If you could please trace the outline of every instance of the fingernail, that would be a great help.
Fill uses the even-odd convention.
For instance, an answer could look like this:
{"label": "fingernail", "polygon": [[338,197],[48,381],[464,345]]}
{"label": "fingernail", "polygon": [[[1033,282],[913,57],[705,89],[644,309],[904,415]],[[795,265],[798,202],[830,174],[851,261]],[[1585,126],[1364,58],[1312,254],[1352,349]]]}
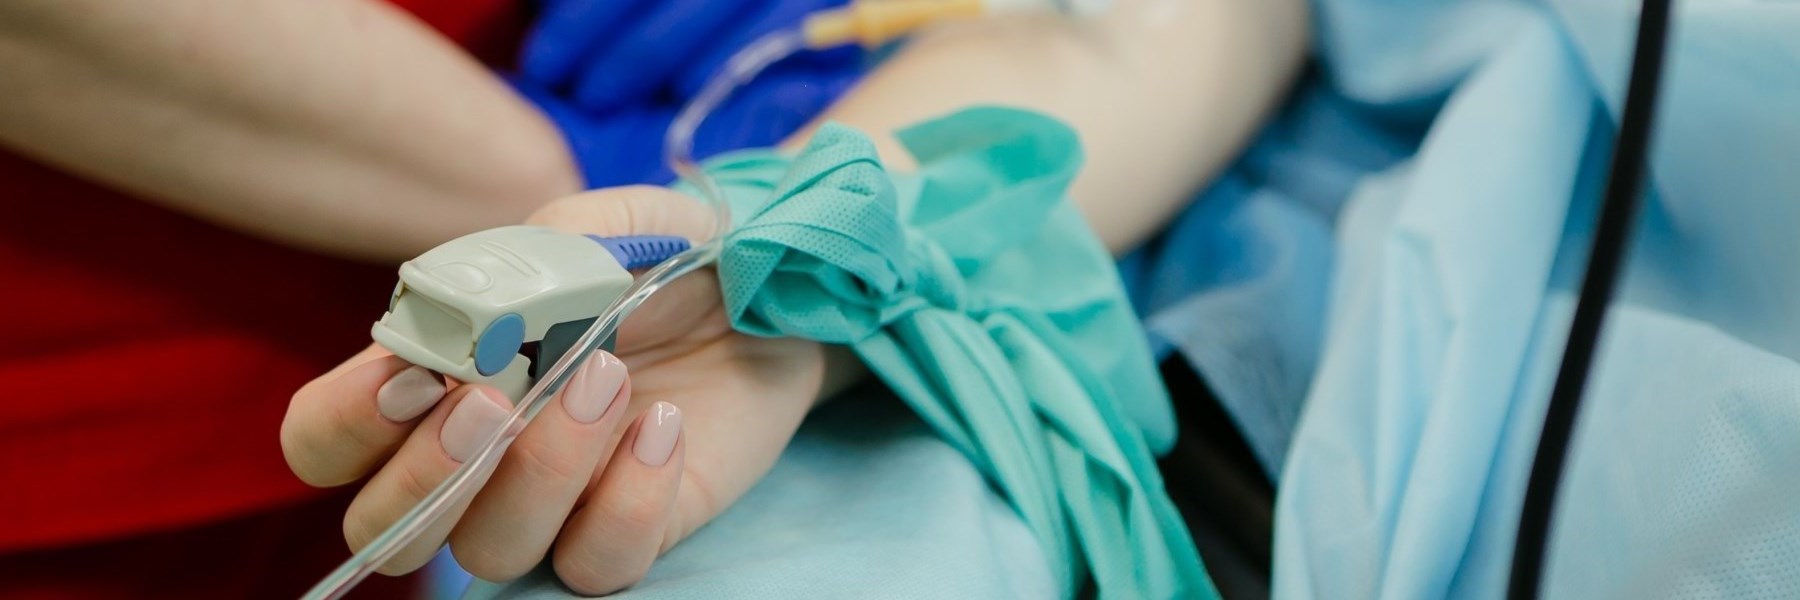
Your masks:
{"label": "fingernail", "polygon": [[439,401],[445,392],[445,385],[439,377],[424,367],[412,366],[395,374],[378,389],[376,397],[379,412],[383,417],[396,422],[409,421],[424,413]]}
{"label": "fingernail", "polygon": [[579,423],[592,423],[598,421],[613,403],[625,381],[627,372],[624,364],[610,353],[596,352],[587,362],[563,394],[564,410]]}
{"label": "fingernail", "polygon": [[440,434],[440,442],[445,452],[455,461],[463,462],[471,458],[479,446],[500,427],[510,414],[510,410],[477,389],[465,396],[445,421]]}
{"label": "fingernail", "polygon": [[633,447],[633,453],[643,463],[652,467],[660,467],[668,461],[680,435],[682,419],[681,411],[673,405],[666,402],[657,402],[647,412]]}

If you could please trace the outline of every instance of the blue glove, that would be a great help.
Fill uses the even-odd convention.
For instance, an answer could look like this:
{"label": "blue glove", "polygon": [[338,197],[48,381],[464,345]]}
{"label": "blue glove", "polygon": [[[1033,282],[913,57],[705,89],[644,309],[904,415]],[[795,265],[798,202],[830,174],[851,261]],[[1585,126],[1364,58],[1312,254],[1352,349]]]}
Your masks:
{"label": "blue glove", "polygon": [[[612,111],[649,98],[684,100],[692,96],[733,53],[770,31],[797,26],[807,13],[845,4],[846,0],[544,0],[542,9],[521,50],[521,75],[542,87],[559,92],[590,111]],[[808,52],[770,70],[778,71],[794,66],[819,70],[855,69],[860,58],[854,47],[826,52]]]}
{"label": "blue glove", "polygon": [[[667,184],[675,178],[663,160],[664,137],[680,106],[673,102],[639,102],[604,113],[586,110],[533,81],[517,76],[505,78],[520,94],[535,105],[555,124],[566,140],[588,188],[635,184]],[[853,70],[825,70],[793,69],[761,76],[736,93],[704,121],[695,135],[693,151],[697,159],[730,150],[772,146],[804,125],[855,83],[858,73]]]}

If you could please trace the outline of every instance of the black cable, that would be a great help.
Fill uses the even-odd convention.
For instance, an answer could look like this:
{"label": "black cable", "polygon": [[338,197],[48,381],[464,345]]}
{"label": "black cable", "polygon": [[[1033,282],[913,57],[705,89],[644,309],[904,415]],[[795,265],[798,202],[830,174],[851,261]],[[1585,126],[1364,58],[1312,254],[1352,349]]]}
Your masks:
{"label": "black cable", "polygon": [[1641,200],[1645,162],[1662,71],[1672,0],[1645,0],[1639,18],[1626,99],[1599,218],[1568,338],[1550,399],[1527,488],[1512,561],[1508,593],[1510,600],[1530,600],[1538,597],[1551,520],[1569,446],[1603,322],[1615,288]]}

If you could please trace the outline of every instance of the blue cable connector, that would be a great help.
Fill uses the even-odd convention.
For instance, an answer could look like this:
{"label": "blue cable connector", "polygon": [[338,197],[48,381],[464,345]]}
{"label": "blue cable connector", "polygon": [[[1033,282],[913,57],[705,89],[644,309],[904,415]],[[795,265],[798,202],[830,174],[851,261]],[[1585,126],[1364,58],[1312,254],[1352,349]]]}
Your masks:
{"label": "blue cable connector", "polygon": [[633,271],[651,267],[689,248],[690,244],[687,239],[677,236],[655,235],[638,235],[605,237],[594,235],[585,236],[595,241],[608,250],[626,270]]}

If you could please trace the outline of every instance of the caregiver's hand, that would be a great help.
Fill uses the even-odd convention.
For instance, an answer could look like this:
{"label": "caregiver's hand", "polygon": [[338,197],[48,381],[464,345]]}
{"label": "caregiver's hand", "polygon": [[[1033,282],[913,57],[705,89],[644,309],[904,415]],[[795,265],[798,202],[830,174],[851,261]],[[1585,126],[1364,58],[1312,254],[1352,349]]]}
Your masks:
{"label": "caregiver's hand", "polygon": [[[673,102],[643,102],[602,113],[583,109],[541,85],[519,76],[508,76],[507,81],[526,99],[539,108],[563,135],[588,187],[603,187],[644,183],[661,184],[675,179],[663,158],[664,137],[681,106]],[[847,68],[831,71],[792,71],[768,73],[738,90],[702,122],[693,140],[694,156],[705,157],[728,150],[775,145],[811,120],[854,84],[860,73],[857,69]]]}
{"label": "caregiver's hand", "polygon": [[[575,591],[590,595],[616,591],[641,579],[654,558],[719,513],[768,471],[821,391],[826,353],[818,344],[798,340],[753,338],[733,332],[724,316],[715,278],[702,272],[672,284],[637,311],[621,328],[617,357],[598,352],[517,439],[471,504],[453,508],[448,517],[384,566],[383,573],[404,573],[421,567],[446,540],[461,565],[479,578],[501,581],[521,576],[552,553],[555,573]],[[512,404],[492,387],[452,383],[373,346],[298,391],[289,408],[280,436],[289,465],[305,482],[322,487],[348,484],[372,473],[347,512],[343,531],[353,549],[364,546],[445,479],[504,418]],[[658,187],[604,189],[567,198],[541,208],[529,222],[568,231],[607,235],[660,233],[702,238],[711,231],[711,213],[692,199]]]}
{"label": "caregiver's hand", "polygon": [[[848,0],[547,0],[521,51],[522,75],[544,86],[569,93],[571,98],[588,110],[609,111],[662,92],[671,92],[678,102],[687,99],[736,51],[767,32],[797,25],[806,13],[843,4]],[[851,66],[858,55],[853,48],[809,54],[802,60],[828,71],[840,71]]]}

